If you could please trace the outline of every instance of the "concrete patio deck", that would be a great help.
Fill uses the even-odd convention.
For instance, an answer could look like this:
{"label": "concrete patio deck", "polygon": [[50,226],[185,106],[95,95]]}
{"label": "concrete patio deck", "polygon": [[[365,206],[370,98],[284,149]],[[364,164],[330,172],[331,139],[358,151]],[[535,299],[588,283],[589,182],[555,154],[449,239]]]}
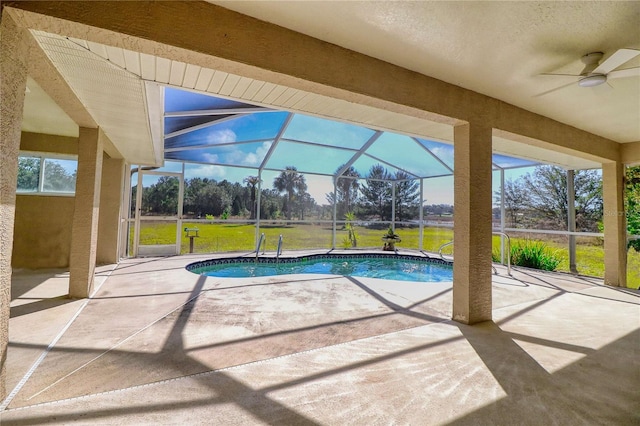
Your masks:
{"label": "concrete patio deck", "polygon": [[68,274],[64,271],[14,271],[6,388],[13,391],[1,408],[0,421],[4,426],[53,423],[118,424],[308,424],[312,425],[437,424],[640,424],[640,292],[603,286],[600,280],[517,268],[509,278],[501,266],[493,280],[493,322],[467,326],[451,321],[451,283],[424,284],[326,275],[297,275],[239,279],[204,278],[184,270],[186,264],[212,256],[193,255],[164,258],[133,259],[97,269],[95,294],[88,300],[67,299]]}

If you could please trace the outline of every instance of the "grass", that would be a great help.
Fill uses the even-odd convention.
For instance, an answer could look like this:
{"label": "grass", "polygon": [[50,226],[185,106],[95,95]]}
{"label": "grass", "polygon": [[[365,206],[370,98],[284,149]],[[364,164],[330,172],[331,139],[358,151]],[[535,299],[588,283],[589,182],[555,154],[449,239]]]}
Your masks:
{"label": "grass", "polygon": [[[200,237],[195,239],[195,252],[202,253],[237,251],[252,252],[255,248],[255,228],[253,224],[231,223],[194,223],[184,222],[182,227],[198,227]],[[279,235],[283,235],[283,250],[305,249],[329,249],[332,245],[332,226],[328,224],[263,224],[259,230],[266,235],[266,250],[273,252],[277,249]],[[578,239],[576,254],[579,274],[602,277],[604,273],[604,253],[601,240],[596,238]],[[141,227],[141,244],[172,244],[175,240],[176,224],[154,223]],[[441,245],[453,239],[453,230],[449,228],[424,228],[423,249],[430,252],[437,252]],[[356,226],[358,237],[358,248],[382,248],[383,243],[381,239],[387,229],[370,229]],[[560,257],[560,263],[556,266],[557,271],[569,272],[569,257],[567,243],[540,235],[537,239],[541,240]],[[640,287],[640,254],[631,249],[628,253],[628,268],[627,286],[634,288]],[[402,241],[397,244],[397,248],[419,248],[419,228],[399,228],[395,231],[400,235]],[[181,253],[189,253],[189,239],[181,232]],[[346,230],[338,228],[336,239],[336,246],[341,248],[341,242],[347,234]],[[493,250],[500,248],[500,236],[493,236]],[[512,238],[512,244],[524,243],[525,238]],[[443,253],[450,254],[453,246],[449,246]]]}

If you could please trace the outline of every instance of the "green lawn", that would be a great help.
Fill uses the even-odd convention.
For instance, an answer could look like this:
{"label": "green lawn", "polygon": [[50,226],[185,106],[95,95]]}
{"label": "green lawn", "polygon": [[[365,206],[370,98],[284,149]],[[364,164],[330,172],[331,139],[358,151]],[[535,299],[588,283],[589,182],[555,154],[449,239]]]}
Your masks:
{"label": "green lawn", "polygon": [[[191,223],[185,222],[182,227],[198,227],[200,237],[195,239],[195,253],[205,253],[235,251],[243,251],[250,252],[255,250],[255,227],[251,224],[229,223]],[[283,250],[332,248],[332,228],[330,224],[313,225],[309,224],[262,224],[260,230],[266,236],[266,250],[273,252],[277,247],[279,235],[283,236]],[[604,272],[604,254],[601,242],[596,239],[579,239],[577,246],[577,266],[580,274],[602,277]],[[144,226],[141,230],[141,244],[172,244],[175,240],[175,224],[152,223]],[[449,228],[430,228],[424,228],[423,247],[425,251],[436,252],[441,245],[453,239],[453,231]],[[358,248],[381,248],[383,243],[381,239],[385,232],[385,229],[369,229],[362,227],[356,227]],[[640,287],[640,253],[630,250],[628,254],[628,286],[634,288]],[[403,240],[396,246],[415,249],[419,248],[419,228],[398,228],[397,232]],[[562,259],[557,271],[569,272],[568,249],[565,244],[547,238],[546,242]],[[346,231],[339,229],[336,238],[336,248],[343,248],[343,241],[347,235]],[[189,253],[189,239],[181,232],[181,253]],[[493,243],[495,250],[500,246],[500,236],[494,236]],[[451,253],[452,247],[448,247],[444,253]],[[512,238],[512,244],[522,239]]]}

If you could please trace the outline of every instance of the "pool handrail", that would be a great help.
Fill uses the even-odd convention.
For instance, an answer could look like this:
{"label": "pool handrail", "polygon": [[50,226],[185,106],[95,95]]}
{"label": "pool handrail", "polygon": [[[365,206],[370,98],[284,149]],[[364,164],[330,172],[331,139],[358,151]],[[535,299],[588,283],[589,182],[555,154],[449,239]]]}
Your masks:
{"label": "pool handrail", "polygon": [[276,254],[276,259],[277,263],[279,261],[279,257],[282,252],[282,248],[283,238],[282,234],[280,234],[279,237]]}
{"label": "pool handrail", "polygon": [[442,253],[442,250],[446,247],[450,245],[453,245],[454,241],[452,240],[443,244],[439,247],[438,252],[439,255],[442,260],[448,261],[448,259],[446,259]]}
{"label": "pool handrail", "polygon": [[[507,238],[507,273],[510,277],[512,275],[511,270],[511,244],[509,235],[503,232],[496,231],[491,234],[503,236]],[[445,243],[439,247],[438,252],[441,259],[447,261],[442,253],[442,250],[449,245],[453,245],[454,241],[452,240],[446,243]],[[497,270],[492,264],[492,268],[497,276]]]}
{"label": "pool handrail", "polygon": [[260,248],[264,243],[263,250],[263,255],[266,248],[266,238],[264,233],[261,233],[261,234],[257,243],[255,253],[256,251],[256,261],[257,261],[259,254]]}
{"label": "pool handrail", "polygon": [[511,245],[510,236],[507,234],[503,232],[499,231],[492,232],[493,235],[498,235],[503,236],[507,238],[507,248],[506,252],[507,256],[507,273],[510,277],[511,275]]}

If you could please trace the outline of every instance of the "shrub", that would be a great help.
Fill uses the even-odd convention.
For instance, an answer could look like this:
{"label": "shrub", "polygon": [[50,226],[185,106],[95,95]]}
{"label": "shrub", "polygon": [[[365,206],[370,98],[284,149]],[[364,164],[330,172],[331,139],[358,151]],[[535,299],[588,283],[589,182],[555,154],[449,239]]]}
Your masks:
{"label": "shrub", "polygon": [[526,240],[523,242],[516,242],[511,248],[511,263],[514,265],[543,270],[554,271],[560,263],[562,259],[557,253],[557,251],[550,249],[544,242],[538,241]]}
{"label": "shrub", "polygon": [[348,236],[344,236],[341,243],[341,248],[345,249],[349,249],[353,247],[352,243]]}

